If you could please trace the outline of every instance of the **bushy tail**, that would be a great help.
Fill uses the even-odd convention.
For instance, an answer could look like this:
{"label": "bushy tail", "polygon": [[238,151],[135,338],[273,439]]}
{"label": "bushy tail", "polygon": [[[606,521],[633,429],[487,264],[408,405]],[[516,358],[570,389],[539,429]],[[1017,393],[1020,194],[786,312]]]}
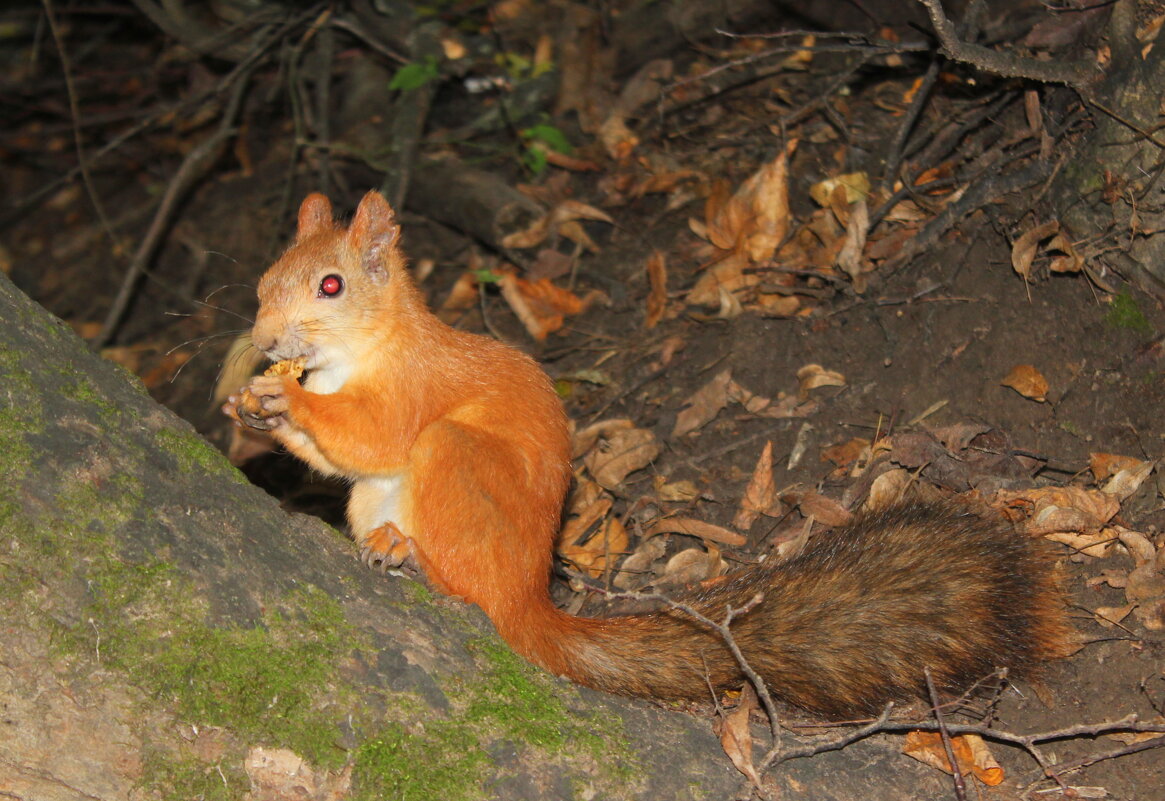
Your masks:
{"label": "bushy tail", "polygon": [[[723,621],[727,606],[741,610],[760,592],[764,599],[731,624],[733,638],[775,698],[833,718],[876,713],[889,701],[926,694],[925,668],[937,687],[958,692],[1002,666],[1013,675],[1032,675],[1044,661],[1067,654],[1070,632],[1051,560],[1042,545],[999,524],[944,505],[911,503],[868,514],[811,541],[803,554],[775,565],[752,568],[730,576],[701,591],[675,597],[714,621]],[[548,602],[526,602],[523,612],[502,635],[526,657],[582,684],[613,693],[669,699],[708,699],[710,689],[739,687],[744,677],[721,637],[682,612],[670,608],[652,614],[595,619],[575,618],[558,611]]]}

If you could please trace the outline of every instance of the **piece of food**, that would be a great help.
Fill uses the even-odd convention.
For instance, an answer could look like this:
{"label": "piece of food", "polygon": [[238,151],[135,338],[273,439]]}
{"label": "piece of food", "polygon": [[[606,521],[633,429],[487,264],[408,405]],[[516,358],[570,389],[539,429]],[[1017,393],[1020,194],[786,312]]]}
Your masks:
{"label": "piece of food", "polygon": [[[279,376],[289,376],[294,379],[298,379],[304,372],[306,363],[306,356],[293,359],[279,361],[273,364],[264,371],[264,376],[270,377]],[[240,417],[264,418],[272,416],[262,408],[261,400],[252,393],[249,387],[242,390],[236,409]]]}

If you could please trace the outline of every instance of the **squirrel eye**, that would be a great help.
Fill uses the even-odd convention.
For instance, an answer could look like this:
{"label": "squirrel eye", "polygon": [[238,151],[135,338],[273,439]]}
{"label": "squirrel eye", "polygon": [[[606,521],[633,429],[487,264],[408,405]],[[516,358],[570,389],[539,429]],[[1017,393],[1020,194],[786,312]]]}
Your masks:
{"label": "squirrel eye", "polygon": [[324,298],[329,298],[338,296],[343,290],[344,284],[342,277],[335,274],[326,275],[321,281],[318,290],[317,297]]}

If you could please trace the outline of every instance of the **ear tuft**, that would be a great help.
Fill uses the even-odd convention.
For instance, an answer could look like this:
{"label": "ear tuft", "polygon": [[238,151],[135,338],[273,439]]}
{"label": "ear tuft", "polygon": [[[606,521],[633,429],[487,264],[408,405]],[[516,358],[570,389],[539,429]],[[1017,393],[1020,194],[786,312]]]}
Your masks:
{"label": "ear tuft", "polygon": [[332,207],[328,198],[320,193],[312,193],[305,198],[300,207],[298,214],[296,241],[300,241],[313,235],[333,228]]}
{"label": "ear tuft", "polygon": [[393,256],[399,236],[399,228],[392,209],[382,194],[373,190],[367,193],[360,202],[348,232],[349,245],[361,255],[361,262],[368,273],[375,278],[386,278],[394,262]]}

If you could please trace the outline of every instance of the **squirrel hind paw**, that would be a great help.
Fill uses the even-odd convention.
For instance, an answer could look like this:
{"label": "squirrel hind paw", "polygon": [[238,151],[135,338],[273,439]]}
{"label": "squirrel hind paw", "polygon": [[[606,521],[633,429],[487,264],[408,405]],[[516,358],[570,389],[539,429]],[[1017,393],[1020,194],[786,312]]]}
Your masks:
{"label": "squirrel hind paw", "polygon": [[390,569],[400,569],[410,575],[417,575],[421,573],[414,540],[403,535],[394,523],[388,522],[371,531],[363,538],[359,555],[360,561],[372,569],[378,569],[384,574]]}

